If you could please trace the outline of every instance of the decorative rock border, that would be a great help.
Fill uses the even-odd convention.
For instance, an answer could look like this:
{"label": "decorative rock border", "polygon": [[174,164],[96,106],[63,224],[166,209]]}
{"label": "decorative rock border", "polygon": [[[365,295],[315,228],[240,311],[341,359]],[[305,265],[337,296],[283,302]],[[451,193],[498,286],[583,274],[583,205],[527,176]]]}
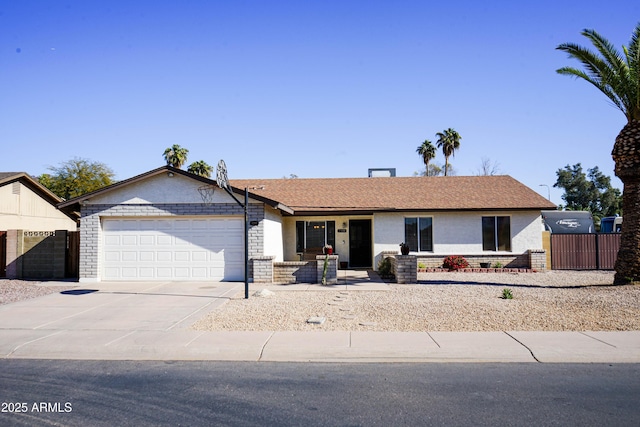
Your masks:
{"label": "decorative rock border", "polygon": [[538,271],[533,269],[527,268],[468,268],[451,271],[443,268],[419,268],[417,273],[446,273],[450,272],[455,273],[455,272],[470,273],[535,273]]}

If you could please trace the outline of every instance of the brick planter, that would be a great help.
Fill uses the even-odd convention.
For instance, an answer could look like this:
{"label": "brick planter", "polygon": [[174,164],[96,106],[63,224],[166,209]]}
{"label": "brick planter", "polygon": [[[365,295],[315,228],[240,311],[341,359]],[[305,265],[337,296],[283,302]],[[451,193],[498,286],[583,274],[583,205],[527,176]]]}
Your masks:
{"label": "brick planter", "polygon": [[417,282],[417,261],[415,255],[395,255],[395,261],[392,263],[393,267],[393,272],[396,278],[396,282],[400,284],[415,283]]}
{"label": "brick planter", "polygon": [[317,268],[317,280],[316,278],[317,283],[321,283],[323,274],[325,258],[328,257],[328,265],[326,277],[326,284],[328,285],[337,283],[338,259],[338,255],[316,255]]}

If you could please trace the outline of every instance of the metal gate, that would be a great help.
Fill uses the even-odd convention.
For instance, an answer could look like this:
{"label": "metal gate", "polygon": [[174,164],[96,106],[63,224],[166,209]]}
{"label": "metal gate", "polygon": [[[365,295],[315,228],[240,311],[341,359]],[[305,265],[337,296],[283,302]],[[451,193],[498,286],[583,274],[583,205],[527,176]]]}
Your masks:
{"label": "metal gate", "polygon": [[583,270],[613,270],[614,268],[618,250],[620,245],[620,233],[600,234],[589,233],[591,234],[551,234],[551,261],[552,269]]}
{"label": "metal gate", "polygon": [[65,277],[70,278],[79,278],[79,259],[80,237],[80,233],[77,231],[68,231],[67,234],[67,244],[65,256]]}

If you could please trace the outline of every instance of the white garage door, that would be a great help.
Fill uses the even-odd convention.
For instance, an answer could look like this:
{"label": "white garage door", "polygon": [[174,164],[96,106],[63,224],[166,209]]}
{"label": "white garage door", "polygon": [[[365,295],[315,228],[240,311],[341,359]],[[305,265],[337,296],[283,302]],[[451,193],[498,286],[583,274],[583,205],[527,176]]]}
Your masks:
{"label": "white garage door", "polygon": [[104,218],[103,223],[103,280],[221,280],[240,281],[244,280],[244,224],[242,219],[234,218],[132,218],[116,219]]}

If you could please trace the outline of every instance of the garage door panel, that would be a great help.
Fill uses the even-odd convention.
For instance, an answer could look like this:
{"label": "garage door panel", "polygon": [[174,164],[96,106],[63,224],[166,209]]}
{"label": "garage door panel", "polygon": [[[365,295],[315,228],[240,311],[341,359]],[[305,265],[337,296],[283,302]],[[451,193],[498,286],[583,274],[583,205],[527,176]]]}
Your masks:
{"label": "garage door panel", "polygon": [[104,240],[103,273],[105,280],[242,280],[244,273],[244,225],[242,219],[232,218],[199,218],[195,219],[155,218],[128,218],[116,220],[105,219],[103,223]]}
{"label": "garage door panel", "polygon": [[208,248],[208,246],[212,244],[212,239],[210,236],[204,235],[198,235],[193,237],[192,243],[202,248]]}
{"label": "garage door panel", "polygon": [[155,245],[155,242],[156,240],[154,235],[141,235],[140,238],[140,245]]}
{"label": "garage door panel", "polygon": [[105,237],[105,246],[115,246],[120,245],[121,241],[120,236],[116,236],[110,235]]}
{"label": "garage door panel", "polygon": [[191,245],[191,243],[187,238],[175,237],[174,240],[174,245],[179,246],[187,246]]}
{"label": "garage door panel", "polygon": [[134,262],[138,260],[138,252],[132,251],[124,251],[120,253],[122,254],[122,256],[121,261],[126,262]]}
{"label": "garage door panel", "polygon": [[153,279],[155,275],[154,272],[154,268],[148,267],[142,267],[138,269],[139,273],[139,277],[142,279],[149,280]]}
{"label": "garage door panel", "polygon": [[155,231],[161,229],[162,229],[162,225],[156,220],[139,220],[139,224],[137,229],[140,231]]}
{"label": "garage door panel", "polygon": [[194,251],[190,254],[192,255],[192,260],[196,262],[204,262],[208,260],[208,252],[206,251]]}
{"label": "garage door panel", "polygon": [[140,261],[147,262],[156,260],[155,259],[155,252],[151,251],[140,251],[139,253]]}
{"label": "garage door panel", "polygon": [[172,245],[172,237],[169,235],[160,235],[156,236],[156,244],[162,246],[168,246]]}
{"label": "garage door panel", "polygon": [[190,268],[188,267],[181,267],[179,268],[175,268],[174,271],[174,276],[177,278],[186,279],[190,278]]}
{"label": "garage door panel", "polygon": [[129,231],[138,230],[139,228],[139,224],[138,222],[134,222],[123,220],[113,220],[109,222],[109,226],[111,230],[118,231],[116,230],[123,231]]}
{"label": "garage door panel", "polygon": [[117,251],[105,251],[105,260],[107,261],[111,261],[115,262],[120,261],[120,255],[121,253]]}
{"label": "garage door panel", "polygon": [[134,279],[138,277],[138,269],[135,267],[122,267],[121,270],[123,279]]}
{"label": "garage door panel", "polygon": [[158,278],[166,279],[170,279],[173,277],[173,273],[172,268],[162,267],[156,269],[156,274]]}
{"label": "garage door panel", "polygon": [[162,262],[171,262],[172,260],[172,252],[166,251],[159,251],[157,252],[156,253],[156,257],[157,261]]}
{"label": "garage door panel", "polygon": [[123,235],[121,239],[121,244],[123,245],[134,246],[138,244],[138,240],[136,235]]}
{"label": "garage door panel", "polygon": [[194,230],[198,230],[200,231],[204,230],[208,230],[209,226],[211,222],[210,220],[205,220],[195,219],[197,220],[192,220],[192,227]]}
{"label": "garage door panel", "polygon": [[208,277],[207,274],[207,268],[205,267],[201,267],[199,268],[192,268],[191,274],[194,279],[205,279]]}
{"label": "garage door panel", "polygon": [[174,260],[177,261],[191,261],[190,252],[186,251],[177,251],[175,252],[174,253]]}
{"label": "garage door panel", "polygon": [[114,279],[120,277],[120,268],[116,267],[112,268],[107,267],[106,269],[105,267],[105,276]]}

